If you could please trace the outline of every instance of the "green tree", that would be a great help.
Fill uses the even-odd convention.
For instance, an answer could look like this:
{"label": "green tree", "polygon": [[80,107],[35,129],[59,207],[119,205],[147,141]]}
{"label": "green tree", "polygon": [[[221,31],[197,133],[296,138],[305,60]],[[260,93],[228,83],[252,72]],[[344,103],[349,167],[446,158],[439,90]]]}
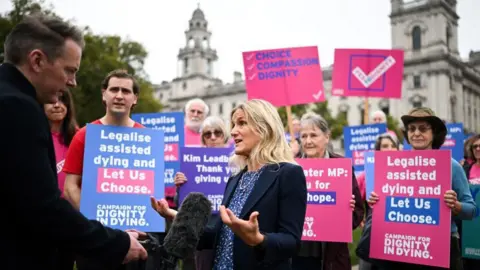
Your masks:
{"label": "green tree", "polygon": [[[106,36],[94,35],[87,28],[85,38],[86,44],[82,59],[82,66],[77,75],[78,88],[73,91],[75,102],[77,108],[77,119],[80,125],[84,124],[102,116],[105,111],[101,96],[101,83],[107,73],[115,69],[127,69],[131,74],[135,74],[143,72],[143,66],[147,53],[141,44],[133,41],[122,41],[120,37],[116,36]],[[144,78],[137,76],[138,81],[140,85],[140,92],[139,101],[134,110],[136,112],[157,112],[161,109],[161,105],[153,98],[153,88],[150,82]]]}
{"label": "green tree", "polygon": [[[148,54],[143,45],[135,41],[125,40],[118,36],[106,35],[95,35],[87,26],[84,30],[86,46],[83,52],[81,67],[77,75],[77,81],[78,87],[72,91],[74,98],[76,109],[78,122],[82,126],[86,123],[102,116],[105,112],[101,97],[101,83],[107,73],[115,69],[125,69],[138,78],[141,89],[138,105],[134,109],[135,112],[157,112],[161,110],[161,105],[153,96],[153,87],[147,78],[144,68],[144,63]],[[42,0],[37,1],[33,0],[12,0],[13,9],[5,14],[0,15],[0,43],[1,52],[0,57],[3,63],[3,45],[6,37],[13,27],[26,16],[39,12],[50,15],[57,16],[52,6],[47,7]]]}
{"label": "green tree", "polygon": [[333,116],[331,111],[328,107],[328,101],[324,101],[326,102],[316,103],[314,105],[312,111],[320,115],[326,120],[329,125],[331,131],[331,135],[332,139],[336,139],[340,138],[343,134],[343,127],[348,125],[347,115],[344,113],[340,113],[336,116]]}
{"label": "green tree", "polygon": [[390,130],[394,131],[398,138],[400,143],[403,143],[404,136],[402,131],[400,127],[399,121],[391,116],[392,115],[387,115],[387,128]]}

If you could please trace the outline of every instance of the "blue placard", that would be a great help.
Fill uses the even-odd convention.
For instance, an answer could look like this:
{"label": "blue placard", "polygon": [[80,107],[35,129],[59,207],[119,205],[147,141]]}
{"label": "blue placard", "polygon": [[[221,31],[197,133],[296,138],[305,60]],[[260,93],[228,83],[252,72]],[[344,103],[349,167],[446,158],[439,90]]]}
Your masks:
{"label": "blue placard", "polygon": [[123,230],[130,229],[136,229],[147,232],[165,232],[165,220],[150,206],[150,196],[157,198],[164,198],[164,131],[144,128],[135,128],[87,124],[86,131],[86,137],[80,210],[86,217],[97,220],[107,226]]}
{"label": "blue placard", "polygon": [[344,137],[344,141],[345,157],[352,158],[355,171],[362,171],[364,168],[364,152],[370,150],[374,150],[375,142],[378,136],[382,134],[387,132],[387,128],[386,124],[382,123],[380,124],[375,124],[355,126],[347,126],[343,128]]}
{"label": "blue placard", "polygon": [[233,150],[230,146],[223,148],[182,147],[182,156],[181,169],[188,181],[178,189],[179,204],[185,199],[190,192],[201,192],[212,202],[212,213],[218,213],[223,197],[226,185],[229,179],[237,170],[229,165],[229,159]]}
{"label": "blue placard", "polygon": [[400,196],[385,196],[386,206],[384,218],[386,222],[417,224],[437,226],[440,224],[440,199],[436,198],[420,198]]}
{"label": "blue placard", "polygon": [[374,157],[375,151],[368,151],[364,153],[365,165],[365,177],[366,195],[366,199],[367,201],[370,196],[371,192],[375,191],[374,190],[374,178],[375,172],[374,170],[375,166],[374,161],[375,161]]}
{"label": "blue placard", "polygon": [[159,130],[163,130],[165,135],[165,185],[167,188],[174,188],[174,176],[180,169],[180,163],[181,149],[184,145],[185,136],[184,131],[184,112],[166,112],[164,113],[151,113],[133,114],[132,119],[148,128]]}
{"label": "blue placard", "polygon": [[[463,123],[450,123],[446,125],[448,131],[447,136],[443,145],[441,148],[443,150],[450,150],[453,158],[457,161],[460,161],[464,159],[464,141],[465,135],[463,129]],[[410,150],[413,148],[407,142],[404,138],[404,143],[403,150]]]}

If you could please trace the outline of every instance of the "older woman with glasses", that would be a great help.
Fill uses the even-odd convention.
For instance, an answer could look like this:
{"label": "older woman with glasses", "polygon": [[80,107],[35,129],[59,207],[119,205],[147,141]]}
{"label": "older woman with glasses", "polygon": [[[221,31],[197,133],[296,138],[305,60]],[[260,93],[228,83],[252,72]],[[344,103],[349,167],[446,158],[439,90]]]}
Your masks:
{"label": "older woman with glasses", "polygon": [[[297,270],[323,269],[326,270],[351,270],[351,264],[348,247],[348,243],[321,242],[302,241],[300,250],[297,256],[293,257],[292,264],[292,269]],[[301,119],[300,139],[302,148],[302,158],[315,158],[322,162],[321,159],[341,158],[341,156],[329,151],[330,130],[328,124],[324,118],[317,114],[311,113],[306,113]],[[354,174],[352,174],[352,198],[350,201],[350,206],[352,210],[352,231],[359,225],[363,218],[364,212],[359,188]],[[330,222],[336,222],[336,218],[332,216],[323,217]]]}

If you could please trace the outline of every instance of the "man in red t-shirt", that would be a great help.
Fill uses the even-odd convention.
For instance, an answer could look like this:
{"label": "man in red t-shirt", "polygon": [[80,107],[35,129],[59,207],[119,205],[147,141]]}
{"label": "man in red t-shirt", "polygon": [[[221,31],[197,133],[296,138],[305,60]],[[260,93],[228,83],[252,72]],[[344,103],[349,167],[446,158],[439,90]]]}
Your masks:
{"label": "man in red t-shirt", "polygon": [[[123,70],[115,70],[108,74],[102,83],[102,96],[103,102],[106,108],[106,113],[103,117],[92,122],[94,124],[131,127],[140,128],[145,127],[134,121],[130,117],[130,112],[137,102],[139,93],[139,86],[134,77]],[[63,170],[66,174],[64,193],[65,198],[79,211],[80,205],[80,199],[83,168],[83,164],[85,145],[86,127],[82,127],[76,134],[72,140],[67,153]]]}
{"label": "man in red t-shirt", "polygon": [[[134,77],[123,70],[115,70],[108,74],[102,83],[102,97],[106,110],[105,116],[92,122],[92,124],[144,128],[142,125],[134,121],[130,117],[130,112],[137,102],[139,93],[139,86]],[[66,155],[63,171],[66,175],[64,190],[64,196],[78,211],[80,208],[80,203],[82,180],[84,153],[85,147],[86,127],[82,127],[76,134],[72,140]],[[102,265],[97,265],[97,263],[86,258],[78,257],[76,263],[79,270],[87,269],[91,270],[104,269]],[[94,179],[87,179],[88,182]]]}

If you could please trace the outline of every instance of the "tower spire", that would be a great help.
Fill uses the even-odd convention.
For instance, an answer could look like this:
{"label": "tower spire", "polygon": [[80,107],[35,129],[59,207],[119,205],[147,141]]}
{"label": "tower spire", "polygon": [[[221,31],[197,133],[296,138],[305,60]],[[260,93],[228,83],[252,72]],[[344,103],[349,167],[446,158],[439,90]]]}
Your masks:
{"label": "tower spire", "polygon": [[210,42],[211,34],[208,30],[208,21],[206,20],[204,12],[200,8],[200,1],[198,0],[197,5],[197,9],[195,9],[189,22],[189,27],[185,32],[186,44],[184,48],[180,49],[178,56],[178,60],[182,63],[179,72],[179,76],[182,77],[198,74],[211,78],[213,77],[213,64],[218,58],[215,50],[210,47]]}

